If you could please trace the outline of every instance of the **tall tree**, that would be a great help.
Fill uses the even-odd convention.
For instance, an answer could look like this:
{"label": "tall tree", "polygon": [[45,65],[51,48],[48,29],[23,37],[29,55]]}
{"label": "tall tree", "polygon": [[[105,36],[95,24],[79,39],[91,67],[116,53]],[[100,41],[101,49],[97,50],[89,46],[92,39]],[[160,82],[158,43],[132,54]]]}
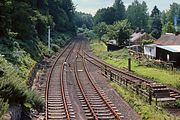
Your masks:
{"label": "tall tree", "polygon": [[93,22],[93,18],[91,14],[88,14],[80,12],[75,12],[74,21],[74,22],[77,27],[81,27],[81,29],[83,25],[86,25],[87,28],[90,29],[92,28],[94,23]]}
{"label": "tall tree", "polygon": [[102,23],[98,23],[94,28],[95,33],[97,34],[100,40],[101,40],[102,36],[107,33],[108,27],[106,23],[104,22],[100,22]]}
{"label": "tall tree", "polygon": [[163,30],[164,35],[166,33],[175,33],[175,29],[172,22],[169,21],[169,23],[168,21],[166,25],[164,25]]}
{"label": "tall tree", "polygon": [[134,29],[138,28],[136,27],[147,30],[148,18],[149,17],[147,11],[147,6],[145,2],[143,0],[142,4],[137,1],[139,0],[135,0],[132,4],[128,6],[127,13],[127,18],[131,24],[133,28]]}
{"label": "tall tree", "polygon": [[161,21],[160,10],[156,7],[158,6],[155,6],[152,11],[151,14],[152,23],[151,26],[151,35],[157,39],[161,36],[162,29],[162,25]]}
{"label": "tall tree", "polygon": [[115,19],[116,21],[123,20],[125,17],[125,7],[123,2],[121,1],[123,0],[115,0],[115,4],[114,2],[113,6],[115,10]]}
{"label": "tall tree", "polygon": [[165,25],[168,21],[167,12],[166,11],[162,11],[161,16],[161,20],[163,25]]}
{"label": "tall tree", "polygon": [[128,41],[130,37],[131,33],[131,27],[129,22],[127,21],[129,20],[121,20],[123,21],[119,21],[115,23],[111,26],[109,27],[108,32],[108,34],[107,32],[109,38],[113,38],[113,39],[117,40],[118,45],[120,46],[124,46],[128,44]]}
{"label": "tall tree", "polygon": [[116,17],[115,13],[115,9],[113,7],[109,7],[107,8],[103,8],[98,10],[95,15],[94,18],[95,24],[102,23],[100,22],[105,22],[107,24],[113,24],[115,20],[115,15]]}
{"label": "tall tree", "polygon": [[174,3],[170,5],[170,10],[167,12],[169,12],[168,15],[168,20],[172,22],[173,24],[174,20],[175,15],[176,16],[180,16],[180,4],[176,3]]}

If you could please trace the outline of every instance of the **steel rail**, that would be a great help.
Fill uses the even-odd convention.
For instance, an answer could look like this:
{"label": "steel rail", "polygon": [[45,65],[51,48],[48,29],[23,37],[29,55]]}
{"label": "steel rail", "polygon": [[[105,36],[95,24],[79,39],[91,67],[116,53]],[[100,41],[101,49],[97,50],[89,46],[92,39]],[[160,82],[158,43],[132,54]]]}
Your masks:
{"label": "steel rail", "polygon": [[99,90],[93,81],[93,79],[91,75],[90,74],[85,61],[84,57],[82,58],[83,60],[83,66],[88,77],[88,78],[92,85],[93,86],[100,97],[109,109],[115,117],[116,119],[117,120],[121,120],[118,114],[117,115],[117,111],[116,113],[111,106],[102,95],[99,91]]}
{"label": "steel rail", "polygon": [[[106,63],[97,59],[98,58],[93,57],[84,51],[83,52],[84,54],[90,58],[103,65],[108,67],[113,70],[121,73],[125,75],[136,79],[144,82],[148,85],[146,86],[150,86],[152,82],[153,81],[149,81],[139,77],[131,74],[131,73],[124,72],[124,71],[118,68],[114,67],[113,66]],[[97,64],[95,65],[99,67]],[[93,64],[95,64],[94,62]]]}
{"label": "steel rail", "polygon": [[[50,70],[50,73],[48,74],[45,91],[45,102],[46,100],[45,109],[45,119],[48,120],[48,98],[49,88],[50,80],[52,76],[52,73],[55,67],[55,66],[60,58],[70,46],[72,43],[71,41],[65,48],[58,56],[56,60],[54,62]],[[64,104],[66,108],[65,109],[66,115],[68,119],[69,117],[68,118],[69,114],[68,116],[69,113],[67,109],[67,104],[66,99],[65,102],[63,98],[63,102],[66,103],[66,104]],[[64,65],[63,63],[61,70],[62,73],[63,71],[62,70],[64,69]],[[62,75],[63,75],[61,72],[61,79],[60,77],[61,81],[63,77]],[[63,92],[62,89],[64,90],[64,86],[63,89],[61,86],[62,90],[61,88],[61,94]],[[73,46],[72,50],[74,48]],[[62,83],[61,84],[62,86]]]}

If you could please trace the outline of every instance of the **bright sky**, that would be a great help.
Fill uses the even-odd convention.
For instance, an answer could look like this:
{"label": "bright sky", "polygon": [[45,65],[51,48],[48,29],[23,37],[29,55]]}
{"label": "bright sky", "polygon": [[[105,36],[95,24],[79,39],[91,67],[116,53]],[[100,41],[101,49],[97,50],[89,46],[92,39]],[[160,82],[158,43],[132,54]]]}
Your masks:
{"label": "bright sky", "polygon": [[[110,6],[114,3],[114,0],[72,0],[75,6],[76,6],[76,10],[79,11],[85,12],[88,13],[92,13],[90,14],[94,15],[98,9]],[[155,5],[157,5],[160,10],[165,10],[169,9],[170,4],[174,3],[172,2],[180,3],[180,0],[137,0],[140,2],[145,1],[147,4],[149,9],[149,13],[152,10]],[[127,6],[131,4],[134,0],[123,0],[124,4],[126,7],[127,9]]]}

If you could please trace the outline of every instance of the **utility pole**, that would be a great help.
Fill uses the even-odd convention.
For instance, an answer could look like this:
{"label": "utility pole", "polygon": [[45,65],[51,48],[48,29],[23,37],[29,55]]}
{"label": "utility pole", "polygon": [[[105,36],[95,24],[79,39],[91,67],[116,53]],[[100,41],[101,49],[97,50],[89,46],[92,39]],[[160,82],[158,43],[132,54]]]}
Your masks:
{"label": "utility pole", "polygon": [[48,49],[50,53],[51,45],[50,46],[51,43],[50,38],[51,40],[50,35],[50,26],[48,26]]}

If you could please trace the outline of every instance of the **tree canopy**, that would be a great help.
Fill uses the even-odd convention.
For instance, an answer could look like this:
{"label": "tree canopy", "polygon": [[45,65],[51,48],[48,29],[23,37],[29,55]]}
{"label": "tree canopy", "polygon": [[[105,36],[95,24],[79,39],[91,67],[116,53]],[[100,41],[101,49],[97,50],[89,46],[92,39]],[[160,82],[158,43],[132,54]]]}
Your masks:
{"label": "tree canopy", "polygon": [[157,39],[160,38],[162,30],[161,16],[159,15],[161,15],[160,12],[160,11],[157,7],[156,5],[152,11],[151,16],[152,21],[151,28],[151,35],[155,38]]}
{"label": "tree canopy", "polygon": [[1,0],[0,3],[1,7],[0,8],[0,25],[1,23],[0,30],[0,37],[4,36],[8,36],[10,32],[13,32],[17,34],[16,38],[21,39],[34,39],[43,35],[46,35],[48,25],[54,26],[54,30],[58,31],[59,32],[63,32],[70,31],[75,32],[75,29],[73,21],[74,12],[74,8],[73,4],[71,0],[65,0],[67,1],[61,0],[49,0],[48,2],[45,0],[33,0],[29,1],[23,0],[22,1],[16,0]]}
{"label": "tree canopy", "polygon": [[138,27],[138,28],[147,30],[148,18],[148,16],[147,9],[148,11],[146,3],[144,1],[141,3],[138,2],[138,0],[135,0],[132,4],[128,6],[127,13],[127,18],[131,24],[134,30],[135,29]]}
{"label": "tree canopy", "polygon": [[91,29],[93,26],[93,18],[91,14],[87,14],[82,12],[75,12],[74,21],[74,22],[76,26],[76,27],[81,28],[85,25],[85,27],[88,27],[86,28]]}

